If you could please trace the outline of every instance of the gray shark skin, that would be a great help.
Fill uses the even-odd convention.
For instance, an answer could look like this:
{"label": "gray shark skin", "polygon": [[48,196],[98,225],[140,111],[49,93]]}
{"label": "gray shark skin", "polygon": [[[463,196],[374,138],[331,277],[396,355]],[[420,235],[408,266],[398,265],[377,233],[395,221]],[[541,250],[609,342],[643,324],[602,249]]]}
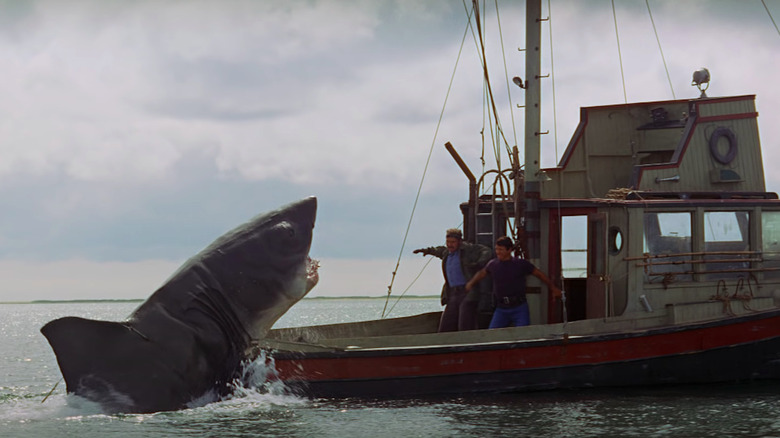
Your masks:
{"label": "gray shark skin", "polygon": [[316,213],[316,198],[310,197],[266,214],[258,216],[221,237],[185,263],[124,322],[99,321],[73,317],[64,317],[48,323],[40,329],[53,349],[69,392],[100,403],[107,412],[145,413],[180,409],[208,393],[224,394],[247,354],[252,341],[261,338],[284,313],[317,283],[316,264],[308,256]]}

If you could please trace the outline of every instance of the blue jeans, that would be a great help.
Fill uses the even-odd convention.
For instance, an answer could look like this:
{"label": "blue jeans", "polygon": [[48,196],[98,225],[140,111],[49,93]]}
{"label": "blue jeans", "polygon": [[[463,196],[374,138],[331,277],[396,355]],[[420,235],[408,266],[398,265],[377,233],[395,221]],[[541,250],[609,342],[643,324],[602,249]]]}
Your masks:
{"label": "blue jeans", "polygon": [[526,326],[530,324],[529,307],[527,302],[522,304],[522,305],[510,308],[503,308],[497,307],[494,312],[492,319],[489,326],[490,329],[507,327],[512,326],[518,327],[521,326]]}

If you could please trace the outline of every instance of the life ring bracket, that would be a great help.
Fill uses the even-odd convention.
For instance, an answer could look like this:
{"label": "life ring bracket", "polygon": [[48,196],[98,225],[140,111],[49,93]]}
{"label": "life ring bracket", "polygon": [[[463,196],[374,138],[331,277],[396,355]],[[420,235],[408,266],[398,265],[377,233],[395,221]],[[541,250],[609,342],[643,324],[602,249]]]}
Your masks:
{"label": "life ring bracket", "polygon": [[[720,163],[726,165],[732,162],[736,156],[738,151],[738,144],[736,136],[730,128],[724,127],[719,127],[711,135],[709,142],[710,153],[715,160]],[[728,142],[728,150],[722,154],[718,147],[718,144],[721,137],[725,137]]]}

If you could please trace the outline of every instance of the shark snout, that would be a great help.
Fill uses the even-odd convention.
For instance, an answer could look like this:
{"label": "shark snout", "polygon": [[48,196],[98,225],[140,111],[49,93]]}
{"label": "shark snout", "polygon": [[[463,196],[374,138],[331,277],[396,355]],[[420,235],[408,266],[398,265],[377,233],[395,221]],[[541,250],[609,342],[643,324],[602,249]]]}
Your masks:
{"label": "shark snout", "polygon": [[313,229],[316,218],[317,202],[317,197],[312,196],[290,204],[287,208],[287,214],[290,219],[291,220],[298,224],[312,227]]}

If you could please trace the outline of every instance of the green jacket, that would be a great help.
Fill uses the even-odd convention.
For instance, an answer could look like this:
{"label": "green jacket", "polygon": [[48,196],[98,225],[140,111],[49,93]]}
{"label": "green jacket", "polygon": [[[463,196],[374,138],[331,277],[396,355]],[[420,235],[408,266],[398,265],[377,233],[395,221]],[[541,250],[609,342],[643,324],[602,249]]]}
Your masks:
{"label": "green jacket", "polygon": [[[483,245],[461,242],[459,250],[462,270],[466,281],[470,280],[492,257],[491,249]],[[423,253],[435,256],[442,259],[442,269],[445,282],[442,289],[441,296],[441,302],[443,306],[447,303],[447,293],[449,286],[446,270],[446,262],[449,255],[449,250],[445,246],[422,248]],[[480,299],[481,287],[478,285],[467,294],[466,300],[473,301],[477,301]]]}

